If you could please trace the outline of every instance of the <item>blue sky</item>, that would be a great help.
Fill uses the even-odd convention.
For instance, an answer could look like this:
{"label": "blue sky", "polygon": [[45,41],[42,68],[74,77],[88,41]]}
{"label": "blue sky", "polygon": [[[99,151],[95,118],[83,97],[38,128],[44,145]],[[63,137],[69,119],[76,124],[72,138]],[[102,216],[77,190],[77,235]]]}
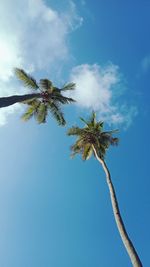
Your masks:
{"label": "blue sky", "polygon": [[[119,128],[120,145],[116,148],[111,148],[107,155],[107,161],[117,193],[123,218],[128,232],[138,252],[144,267],[149,267],[150,233],[149,229],[150,221],[149,211],[150,207],[150,183],[148,171],[149,161],[149,145],[148,134],[150,130],[149,122],[150,52],[149,25],[150,2],[146,0],[130,1],[109,0],[101,1],[75,1],[64,0],[60,1],[24,0],[2,0],[0,4],[0,95],[7,95],[28,92],[17,81],[12,72],[13,68],[17,66],[25,69],[38,79],[48,77],[59,86],[63,85],[65,81],[75,81],[77,86],[76,90],[72,96],[77,100],[77,104],[63,108],[69,126],[80,123],[78,118],[81,114],[86,118],[92,109],[96,109],[98,118],[106,121],[106,129],[113,128]],[[37,125],[34,120],[24,124],[20,119],[23,109],[18,104],[10,108],[6,108],[0,111],[0,124],[1,128],[0,151],[1,174],[0,179],[0,266],[7,267],[61,267],[99,267],[120,266],[127,267],[131,265],[117,230],[114,220],[104,173],[95,158],[83,163],[80,156],[71,161],[69,148],[75,140],[66,136],[66,128],[59,127],[50,116],[46,125]]]}

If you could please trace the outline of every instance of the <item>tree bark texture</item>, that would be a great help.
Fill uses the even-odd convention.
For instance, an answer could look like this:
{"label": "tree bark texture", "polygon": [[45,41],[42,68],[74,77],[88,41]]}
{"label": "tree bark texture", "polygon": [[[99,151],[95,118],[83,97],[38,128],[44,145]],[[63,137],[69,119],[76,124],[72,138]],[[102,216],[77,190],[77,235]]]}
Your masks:
{"label": "tree bark texture", "polygon": [[39,93],[35,93],[31,94],[21,95],[16,95],[5,97],[1,97],[0,100],[0,108],[7,107],[16,103],[18,103],[28,100],[35,98],[40,98],[41,96],[41,94]]}

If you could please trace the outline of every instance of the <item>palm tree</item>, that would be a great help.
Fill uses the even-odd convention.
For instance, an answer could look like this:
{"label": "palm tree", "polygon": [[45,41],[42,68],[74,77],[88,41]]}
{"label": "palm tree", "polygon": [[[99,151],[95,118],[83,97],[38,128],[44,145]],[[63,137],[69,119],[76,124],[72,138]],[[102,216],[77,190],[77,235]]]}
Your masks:
{"label": "palm tree", "polygon": [[118,229],[123,242],[126,249],[128,253],[133,266],[136,267],[142,267],[142,264],[138,255],[134,247],[132,242],[129,237],[126,230],[121,216],[117,199],[113,183],[112,184],[111,176],[105,161],[105,155],[108,148],[112,145],[117,145],[120,140],[112,135],[117,131],[103,131],[103,125],[104,125],[102,121],[96,123],[96,115],[93,111],[91,118],[86,122],[82,117],[81,119],[85,124],[85,128],[80,128],[75,126],[69,129],[67,134],[70,136],[74,135],[77,136],[77,140],[71,148],[72,152],[72,157],[79,153],[82,155],[82,159],[85,160],[89,159],[93,154],[100,164],[101,164],[106,175],[106,180],[109,190],[111,201],[113,212]]}
{"label": "palm tree", "polygon": [[39,123],[43,123],[46,122],[46,118],[48,114],[49,110],[60,125],[65,125],[65,121],[62,111],[61,113],[60,105],[63,104],[68,104],[74,102],[75,102],[72,98],[66,97],[62,94],[64,92],[68,90],[73,90],[75,89],[75,85],[74,83],[70,83],[66,84],[60,89],[54,86],[50,80],[46,79],[40,79],[39,83],[37,83],[35,79],[31,76],[26,73],[23,69],[15,68],[15,73],[18,79],[23,82],[23,85],[35,91],[29,94],[21,95],[16,95],[5,97],[0,98],[0,108],[5,107],[12,105],[16,103],[20,103],[27,104],[28,106],[27,110],[23,116],[22,117],[23,120],[28,120],[32,117],[35,116],[35,117]]}

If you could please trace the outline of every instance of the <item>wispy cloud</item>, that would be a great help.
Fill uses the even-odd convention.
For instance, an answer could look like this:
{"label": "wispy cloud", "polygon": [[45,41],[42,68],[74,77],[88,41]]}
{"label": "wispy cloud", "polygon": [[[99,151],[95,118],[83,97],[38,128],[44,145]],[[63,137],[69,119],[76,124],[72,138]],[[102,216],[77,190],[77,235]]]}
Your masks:
{"label": "wispy cloud", "polygon": [[71,74],[70,80],[76,82],[76,89],[71,96],[77,101],[77,105],[82,108],[86,109],[90,111],[93,110],[97,111],[98,115],[101,120],[105,120],[109,124],[113,124],[117,125],[120,124],[124,124],[126,127],[130,125],[134,116],[138,113],[136,107],[132,106],[129,107],[125,102],[124,104],[123,96],[125,89],[123,85],[123,80],[118,68],[119,67],[110,63],[103,67],[96,64],[92,65],[85,64],[74,67]]}
{"label": "wispy cloud", "polygon": [[150,55],[148,55],[144,57],[142,61],[142,68],[144,72],[148,72],[146,71],[150,70]]}
{"label": "wispy cloud", "polygon": [[[18,88],[12,79],[13,75],[12,71],[14,67],[22,67],[29,71],[46,70],[51,70],[57,68],[60,64],[62,62],[69,59],[70,53],[67,40],[70,32],[78,27],[82,24],[82,18],[79,17],[77,13],[75,4],[71,1],[69,2],[67,11],[58,12],[45,4],[43,0],[1,0],[0,5],[0,16],[1,20],[0,29],[0,95],[8,95],[14,93],[18,93]],[[4,110],[0,110],[0,124],[4,124],[6,120],[5,115],[6,117],[10,109],[13,113],[13,107]]]}

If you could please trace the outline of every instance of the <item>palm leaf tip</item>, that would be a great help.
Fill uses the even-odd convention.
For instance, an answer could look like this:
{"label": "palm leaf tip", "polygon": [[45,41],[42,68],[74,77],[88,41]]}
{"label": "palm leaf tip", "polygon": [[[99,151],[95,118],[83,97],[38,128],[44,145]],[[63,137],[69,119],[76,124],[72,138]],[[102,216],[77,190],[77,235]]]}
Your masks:
{"label": "palm leaf tip", "polygon": [[49,102],[48,107],[49,110],[53,116],[56,120],[59,125],[64,126],[66,125],[66,120],[65,122],[64,116],[60,108],[58,103],[53,102]]}
{"label": "palm leaf tip", "polygon": [[76,84],[72,82],[70,83],[68,83],[64,85],[61,89],[61,91],[63,91],[74,90],[76,86]]}
{"label": "palm leaf tip", "polygon": [[69,103],[74,102],[76,102],[76,100],[72,98],[67,98]]}
{"label": "palm leaf tip", "polygon": [[75,135],[77,134],[75,133],[74,133],[72,128],[71,128],[67,130],[67,134],[68,136]]}
{"label": "palm leaf tip", "polygon": [[66,124],[66,123],[65,119],[63,119],[60,124],[61,126],[65,126]]}
{"label": "palm leaf tip", "polygon": [[63,103],[64,104],[69,104],[77,101],[72,98],[63,96],[62,94],[61,97],[59,101]]}
{"label": "palm leaf tip", "polygon": [[119,138],[115,137],[113,138],[111,138],[111,145],[117,146],[119,143]]}
{"label": "palm leaf tip", "polygon": [[96,119],[96,113],[93,109],[92,114],[90,120],[92,121]]}
{"label": "palm leaf tip", "polygon": [[59,118],[58,123],[60,126],[65,126],[66,124],[66,120],[64,119],[64,115],[62,113]]}
{"label": "palm leaf tip", "polygon": [[21,80],[23,82],[24,86],[29,87],[33,89],[37,89],[39,88],[37,82],[36,84],[36,80],[31,76],[26,73],[23,69],[15,68],[14,70],[15,74],[19,80]]}
{"label": "palm leaf tip", "polygon": [[88,123],[84,118],[80,117],[79,117],[81,121],[87,125],[88,125]]}

